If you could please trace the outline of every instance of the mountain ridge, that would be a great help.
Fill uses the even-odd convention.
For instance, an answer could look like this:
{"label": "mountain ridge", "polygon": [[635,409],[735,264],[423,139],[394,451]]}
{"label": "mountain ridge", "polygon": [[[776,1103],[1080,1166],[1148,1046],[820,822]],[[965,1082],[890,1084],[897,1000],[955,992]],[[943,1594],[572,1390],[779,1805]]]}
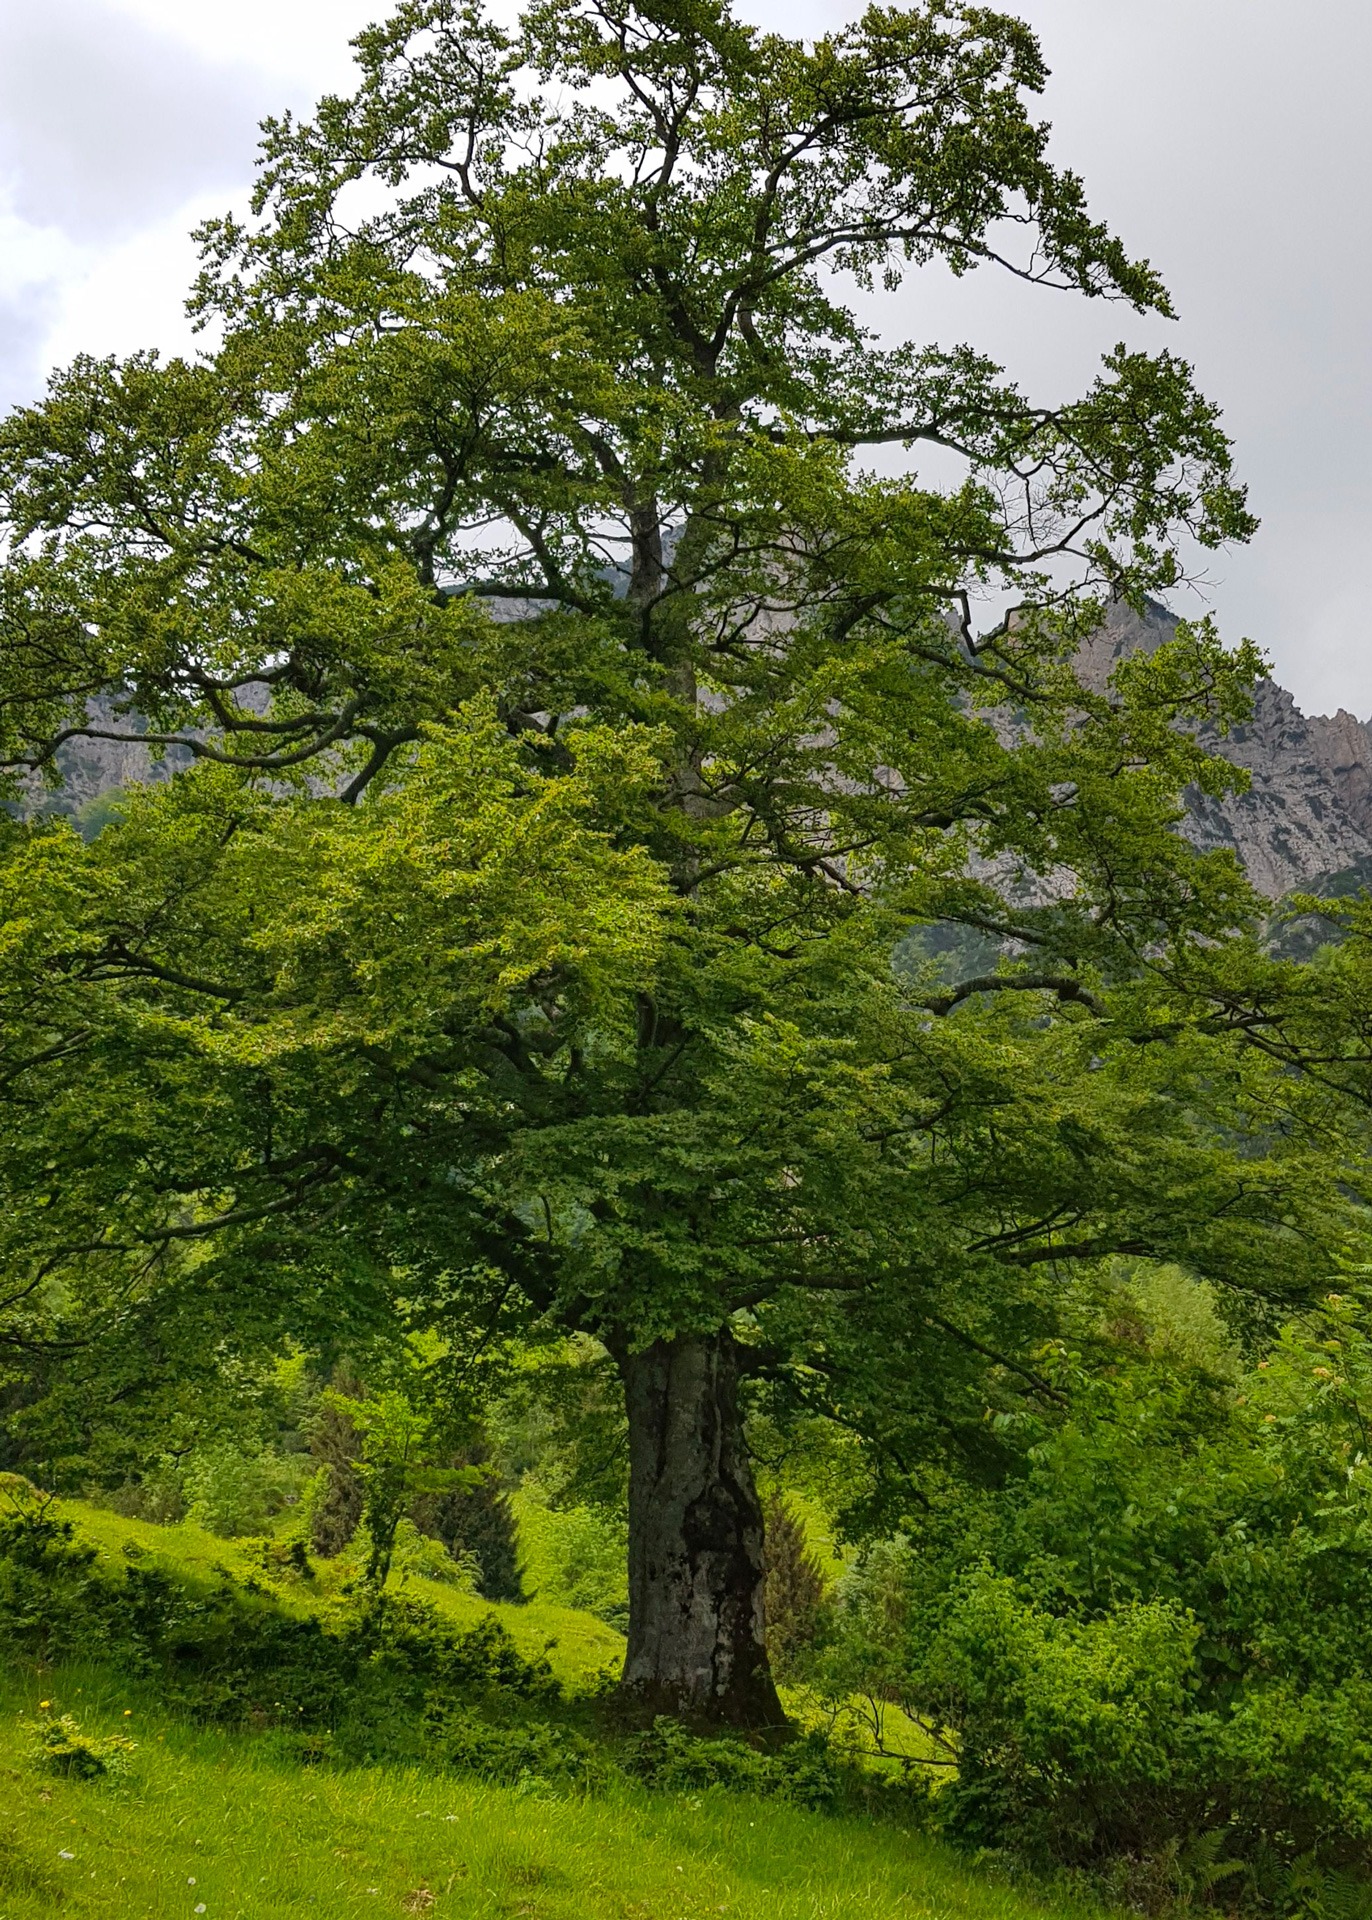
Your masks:
{"label": "mountain ridge", "polygon": [[[1372,727],[1343,708],[1333,716],[1304,716],[1289,691],[1267,676],[1256,684],[1251,718],[1225,736],[1210,728],[1201,735],[1210,749],[1248,771],[1248,790],[1217,799],[1190,788],[1184,832],[1201,851],[1228,848],[1237,854],[1256,890],[1274,900],[1298,890],[1345,892],[1352,881],[1372,880]],[[182,748],[160,756],[140,741],[76,738],[59,753],[60,787],[45,793],[35,780],[27,804],[84,818],[99,818],[98,801],[125,785],[163,780],[188,758]],[[1141,613],[1119,602],[1079,651],[1076,670],[1085,684],[1103,691],[1118,660],[1136,651],[1152,652],[1175,632],[1180,617],[1150,600]],[[107,727],[116,720],[136,733],[143,729],[136,716],[118,715],[108,701],[96,703],[95,716]]]}
{"label": "mountain ridge", "polygon": [[[1372,727],[1343,708],[1332,716],[1302,714],[1292,694],[1268,676],[1255,686],[1251,718],[1224,736],[1208,728],[1201,735],[1209,749],[1249,772],[1248,791],[1216,799],[1189,788],[1185,796],[1188,814],[1184,832],[1201,851],[1228,848],[1237,854],[1256,890],[1274,900],[1372,866]],[[1180,617],[1150,600],[1141,615],[1121,602],[1112,607],[1103,625],[1081,647],[1076,669],[1085,684],[1103,690],[1117,661],[1136,651],[1152,652],[1176,631]]]}

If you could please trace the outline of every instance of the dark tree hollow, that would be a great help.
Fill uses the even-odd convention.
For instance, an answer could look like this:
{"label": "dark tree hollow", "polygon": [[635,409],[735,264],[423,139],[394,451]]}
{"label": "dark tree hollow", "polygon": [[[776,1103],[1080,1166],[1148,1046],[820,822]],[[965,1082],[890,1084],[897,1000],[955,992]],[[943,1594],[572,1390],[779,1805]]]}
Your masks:
{"label": "dark tree hollow", "polygon": [[630,1444],[629,1541],[630,1619],[622,1692],[641,1710],[675,1715],[691,1721],[782,1733],[787,1725],[768,1664],[764,1623],[764,1519],[745,1445],[739,1403],[739,1348],[727,1330],[708,1336],[679,1336],[618,1357],[625,1388]]}

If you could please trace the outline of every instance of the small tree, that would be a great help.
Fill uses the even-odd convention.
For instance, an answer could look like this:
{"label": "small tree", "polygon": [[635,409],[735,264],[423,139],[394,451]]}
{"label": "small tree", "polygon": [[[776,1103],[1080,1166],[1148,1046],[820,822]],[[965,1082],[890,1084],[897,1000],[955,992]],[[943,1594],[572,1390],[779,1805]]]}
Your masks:
{"label": "small tree", "polygon": [[361,1384],[347,1372],[340,1380],[340,1370],[335,1370],[329,1398],[318,1409],[310,1425],[310,1452],[318,1462],[322,1479],[316,1483],[311,1514],[311,1536],[315,1551],[327,1557],[334,1557],[350,1543],[362,1518],[362,1484],[357,1471],[358,1431],[345,1402],[361,1397]]}
{"label": "small tree", "polygon": [[821,1625],[825,1600],[825,1582],[822,1567],[808,1546],[803,1525],[783,1496],[774,1495],[764,1503],[766,1579],[764,1589],[764,1608],[767,1650],[775,1674],[784,1679],[796,1663],[797,1656],[816,1641]]}
{"label": "small tree", "polygon": [[485,1447],[463,1449],[468,1459],[459,1463],[480,1470],[480,1478],[469,1484],[459,1484],[420,1500],[410,1514],[422,1532],[442,1542],[454,1558],[473,1555],[479,1568],[477,1590],[485,1599],[517,1603],[525,1598],[516,1523],[510,1500],[485,1458]]}
{"label": "small tree", "polygon": [[362,1489],[362,1516],[370,1545],[365,1579],[378,1596],[384,1591],[390,1572],[398,1530],[403,1520],[412,1519],[417,1503],[436,1494],[477,1485],[484,1476],[481,1469],[444,1467],[433,1464],[435,1441],[434,1418],[416,1409],[404,1393],[392,1388],[355,1398],[327,1389],[320,1404],[348,1419],[360,1437],[361,1451],[355,1467]]}

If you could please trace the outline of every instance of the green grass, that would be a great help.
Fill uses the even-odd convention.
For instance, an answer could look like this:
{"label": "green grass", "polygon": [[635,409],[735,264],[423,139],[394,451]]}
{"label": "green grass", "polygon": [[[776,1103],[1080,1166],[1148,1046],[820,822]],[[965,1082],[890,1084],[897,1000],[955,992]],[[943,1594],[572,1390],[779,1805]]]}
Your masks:
{"label": "green grass", "polygon": [[[54,1916],[181,1920],[203,1905],[206,1920],[250,1920],[307,1915],[339,1920],[429,1911],[438,1920],[695,1920],[724,1913],[745,1920],[1042,1920],[1050,1910],[1010,1888],[980,1879],[933,1842],[880,1822],[810,1815],[778,1804],[720,1794],[670,1795],[624,1790],[596,1800],[561,1799],[401,1769],[305,1770],[272,1754],[271,1737],[198,1731],[138,1704],[130,1721],[123,1706],[137,1694],[84,1671],[25,1680],[11,1674],[0,1688],[0,1920],[54,1920]],[[139,1745],[127,1780],[86,1784],[38,1776],[25,1760],[24,1717],[37,1717],[40,1697],[76,1714],[91,1731],[131,1730]]]}
{"label": "green grass", "polygon": [[[269,1587],[276,1602],[294,1613],[314,1611],[336,1592],[343,1571],[329,1562],[318,1562],[318,1577],[311,1583],[288,1578],[268,1581],[242,1542],[219,1537],[189,1522],[170,1527],[126,1518],[82,1501],[61,1501],[55,1511],[76,1523],[80,1537],[116,1563],[123,1563],[130,1545],[147,1557],[144,1563],[161,1567],[181,1580],[207,1586],[213,1583],[217,1568],[225,1568],[240,1582],[253,1573]],[[406,1589],[435,1607],[444,1620],[458,1630],[468,1629],[494,1613],[522,1653],[532,1658],[546,1652],[555,1675],[564,1683],[584,1680],[621,1662],[625,1642],[619,1633],[590,1614],[536,1600],[524,1605],[489,1602],[440,1582],[415,1577]]]}
{"label": "green grass", "polygon": [[[886,1819],[823,1815],[723,1792],[669,1794],[623,1785],[590,1800],[533,1783],[528,1792],[402,1765],[304,1768],[276,1734],[206,1730],[169,1712],[151,1682],[127,1682],[102,1669],[13,1668],[0,1672],[0,1920],[193,1920],[275,1920],[275,1916],[318,1916],[323,1920],[429,1913],[442,1920],[698,1920],[721,1914],[749,1920],[1045,1920],[1065,1909],[974,1872],[937,1842]],[[63,1510],[106,1555],[122,1558],[128,1544],[189,1583],[212,1583],[218,1566],[241,1576],[251,1565],[247,1549],[189,1526],[162,1528],[69,1502]],[[553,1659],[567,1679],[596,1671],[622,1644],[600,1621],[557,1608],[497,1608],[425,1581],[424,1592],[460,1627],[494,1610],[532,1653],[556,1637]],[[30,1754],[31,1725],[46,1713],[72,1713],[89,1734],[127,1733],[138,1743],[127,1776],[84,1783],[37,1772]],[[282,1596],[297,1611],[317,1603],[323,1579]]]}

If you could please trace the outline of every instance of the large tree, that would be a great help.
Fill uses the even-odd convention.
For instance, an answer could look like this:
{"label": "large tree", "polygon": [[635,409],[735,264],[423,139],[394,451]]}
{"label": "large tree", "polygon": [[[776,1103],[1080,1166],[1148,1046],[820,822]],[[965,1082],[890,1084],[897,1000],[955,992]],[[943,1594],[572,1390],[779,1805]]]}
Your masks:
{"label": "large tree", "polygon": [[[631,1444],[631,1620],[625,1686],[648,1705],[763,1726],[781,1718],[762,1643],[762,1532],[739,1395],[763,1371],[811,1408],[873,1436],[897,1462],[995,1453],[995,1410],[1052,1389],[1032,1365],[1064,1268],[1123,1250],[1158,1253],[1259,1293],[1299,1293],[1336,1233],[1281,1061],[1242,1049],[1234,1022],[1141,1005],[1128,982],[1173,980],[1253,913],[1233,863],[1197,857],[1175,831],[1182,786],[1228,781],[1186,722],[1235,717],[1256,664],[1199,627],[1089,693],[1070,664],[1103,599],[1172,585],[1184,553],[1252,530],[1216,417],[1177,358],[1117,350],[1081,400],[1036,406],[970,346],[882,345],[851,304],[924,268],[1006,270],[1046,290],[1169,311],[1160,281],[1093,219],[1029,109],[1046,73],[1027,27],[979,7],[882,8],[813,47],[743,27],[715,0],[591,0],[530,8],[510,29],[452,0],[414,0],[358,41],[358,92],[267,128],[253,219],[210,224],[195,303],[211,344],[199,361],[78,362],[0,430],[7,559],[0,587],[0,750],[27,792],[75,735],[145,737],[183,770],[86,848],[39,825],[13,834],[8,1267],[25,1311],[133,1313],[159,1289],[278,1325],[379,1297],[468,1356],[533,1320],[595,1335],[622,1372]],[[861,451],[893,443],[910,451],[903,478],[873,478]],[[956,479],[924,485],[915,464],[929,446]],[[978,634],[978,604],[1015,608]]]}

